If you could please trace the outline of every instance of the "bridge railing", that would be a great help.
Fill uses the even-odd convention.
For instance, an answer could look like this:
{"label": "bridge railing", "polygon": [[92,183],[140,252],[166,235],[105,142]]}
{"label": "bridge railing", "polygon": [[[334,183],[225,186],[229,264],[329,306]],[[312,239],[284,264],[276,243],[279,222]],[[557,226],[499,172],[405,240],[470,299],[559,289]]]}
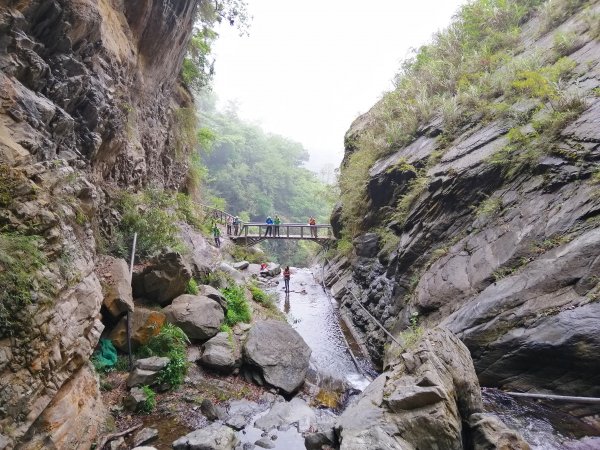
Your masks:
{"label": "bridge railing", "polygon": [[231,214],[213,207],[202,204],[198,205],[203,208],[206,212],[208,217],[212,218],[213,220],[218,221],[225,224],[227,220],[227,218],[231,218],[233,220],[234,216]]}
{"label": "bridge railing", "polygon": [[270,225],[263,222],[259,223],[243,223],[238,231],[237,236],[251,237],[264,236],[276,238],[309,239],[313,238],[326,239],[334,239],[333,235],[331,225],[312,225],[296,223],[283,223],[279,225]]}

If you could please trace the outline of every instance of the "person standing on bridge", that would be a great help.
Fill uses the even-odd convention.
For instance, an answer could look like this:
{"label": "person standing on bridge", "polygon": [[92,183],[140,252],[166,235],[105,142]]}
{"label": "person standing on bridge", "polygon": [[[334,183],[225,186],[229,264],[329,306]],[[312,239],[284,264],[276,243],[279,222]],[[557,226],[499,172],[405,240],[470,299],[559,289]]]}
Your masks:
{"label": "person standing on bridge", "polygon": [[317,238],[317,231],[316,224],[316,220],[315,218],[311,216],[308,223],[309,223],[311,232],[311,237],[316,238]]}
{"label": "person standing on bridge", "polygon": [[273,220],[269,215],[266,220],[267,227],[266,228],[265,234],[264,236],[266,237],[268,235],[272,237],[273,225]]}
{"label": "person standing on bridge", "polygon": [[278,215],[275,215],[274,222],[274,235],[277,237],[281,236],[280,235],[280,228],[281,220]]}
{"label": "person standing on bridge", "polygon": [[227,216],[226,223],[226,231],[227,235],[231,235],[232,232],[233,218],[232,216]]}
{"label": "person standing on bridge", "polygon": [[290,284],[290,270],[289,266],[286,266],[283,272],[284,284],[285,289],[285,293],[289,293],[290,291],[289,282]]}
{"label": "person standing on bridge", "polygon": [[241,222],[238,216],[235,216],[233,220],[234,235],[238,235],[240,223]]}
{"label": "person standing on bridge", "polygon": [[213,226],[213,227],[212,231],[215,242],[216,247],[219,248],[221,243],[220,240],[221,233],[216,223]]}

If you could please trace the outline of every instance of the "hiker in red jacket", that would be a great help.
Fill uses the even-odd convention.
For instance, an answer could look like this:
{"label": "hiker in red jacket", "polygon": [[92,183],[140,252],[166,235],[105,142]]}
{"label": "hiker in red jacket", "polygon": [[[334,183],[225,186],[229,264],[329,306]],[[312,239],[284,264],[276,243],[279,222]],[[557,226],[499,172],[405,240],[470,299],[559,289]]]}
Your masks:
{"label": "hiker in red jacket", "polygon": [[290,280],[290,269],[287,265],[283,272],[284,283],[285,287],[285,292],[288,293],[290,292],[289,284]]}

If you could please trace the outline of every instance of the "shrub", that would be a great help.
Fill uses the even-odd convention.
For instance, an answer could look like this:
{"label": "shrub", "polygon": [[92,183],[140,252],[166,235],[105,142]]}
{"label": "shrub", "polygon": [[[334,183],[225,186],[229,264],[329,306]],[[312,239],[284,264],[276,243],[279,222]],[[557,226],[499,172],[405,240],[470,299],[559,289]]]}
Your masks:
{"label": "shrub", "polygon": [[548,99],[556,95],[556,89],[542,73],[537,71],[522,71],[517,74],[517,78],[512,82],[512,86],[518,93],[525,94],[535,98]]}
{"label": "shrub", "polygon": [[202,280],[202,284],[207,284],[218,289],[224,288],[234,283],[234,281],[231,276],[227,273],[219,269],[211,272],[204,276]]}
{"label": "shrub", "polygon": [[199,288],[197,283],[195,279],[191,278],[188,283],[186,287],[186,294],[197,295],[199,292]]}
{"label": "shrub", "polygon": [[252,248],[248,248],[239,245],[229,246],[228,251],[234,260],[239,261],[247,261],[251,263],[261,263],[265,260],[270,260],[271,258],[263,253],[255,251],[252,251]]}
{"label": "shrub", "polygon": [[476,215],[479,217],[488,217],[493,215],[497,213],[502,209],[503,205],[502,199],[498,197],[490,197],[481,202],[480,204],[476,209]]}
{"label": "shrub", "polygon": [[151,338],[149,342],[138,350],[139,357],[148,357],[155,356],[168,357],[170,360],[169,364],[161,371],[158,377],[158,382],[167,384],[170,388],[176,388],[182,384],[186,375],[188,366],[186,358],[186,345],[189,341],[182,329],[171,324],[167,323],[161,329],[158,335]]}
{"label": "shrub", "polygon": [[147,414],[151,413],[156,407],[156,394],[149,386],[145,385],[141,387],[141,388],[144,393],[146,397],[145,401],[139,406],[139,411]]}
{"label": "shrub", "polygon": [[15,334],[23,324],[22,321],[27,313],[27,306],[35,302],[42,302],[54,294],[55,290],[46,277],[38,276],[38,271],[45,267],[48,262],[46,256],[38,249],[43,238],[35,235],[29,236],[18,233],[0,232],[0,284],[1,288],[0,293],[0,337],[11,335]]}
{"label": "shrub", "polygon": [[122,193],[117,200],[117,206],[122,214],[118,232],[112,243],[113,252],[122,257],[127,257],[131,250],[131,243],[134,233],[138,234],[136,253],[141,258],[155,255],[166,247],[174,250],[183,251],[183,244],[178,236],[178,229],[172,213],[167,210],[167,194],[162,191],[148,190],[138,194]]}
{"label": "shrub", "polygon": [[576,34],[572,32],[562,33],[564,32],[558,32],[554,35],[553,42],[553,48],[557,55],[561,56],[565,56],[572,53],[576,50],[581,47],[581,42]]}
{"label": "shrub", "polygon": [[577,10],[585,4],[587,0],[548,0],[541,9],[541,32],[544,33],[554,28],[561,23],[562,23],[572,16]]}
{"label": "shrub", "polygon": [[175,110],[174,119],[175,117],[175,148],[176,156],[180,157],[185,155],[189,155],[192,150],[198,142],[197,139],[197,119],[195,107],[187,107],[185,108],[179,108]]}
{"label": "shrub", "polygon": [[197,229],[201,228],[203,219],[199,209],[189,196],[185,194],[166,191],[159,189],[147,189],[138,193],[121,192],[117,196],[115,204],[122,216],[121,221],[111,243],[111,251],[121,257],[127,257],[131,250],[131,242],[134,233],[138,232],[137,249],[136,254],[143,258],[154,255],[166,248],[181,252],[186,250],[185,246],[179,237],[178,220],[184,221]]}
{"label": "shrub", "polygon": [[233,284],[221,290],[227,301],[227,308],[226,321],[227,325],[232,326],[240,322],[250,323],[251,319],[251,314],[249,306],[245,297],[244,288],[235,284]]}
{"label": "shrub", "polygon": [[394,218],[396,221],[403,223],[409,215],[410,209],[421,194],[426,190],[430,180],[425,176],[421,174],[418,177],[411,180],[406,194],[399,199]]}
{"label": "shrub", "polygon": [[274,296],[265,292],[255,284],[250,284],[247,286],[252,295],[253,300],[270,309],[275,309],[277,308],[274,300]]}

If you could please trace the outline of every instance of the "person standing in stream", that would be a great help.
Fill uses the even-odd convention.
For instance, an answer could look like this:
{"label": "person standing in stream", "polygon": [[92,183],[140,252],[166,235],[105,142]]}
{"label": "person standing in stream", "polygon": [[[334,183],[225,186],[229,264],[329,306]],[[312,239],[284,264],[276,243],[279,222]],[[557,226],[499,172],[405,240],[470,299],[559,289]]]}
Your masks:
{"label": "person standing in stream", "polygon": [[283,272],[283,275],[285,292],[288,293],[290,292],[290,270],[289,266],[286,266]]}

